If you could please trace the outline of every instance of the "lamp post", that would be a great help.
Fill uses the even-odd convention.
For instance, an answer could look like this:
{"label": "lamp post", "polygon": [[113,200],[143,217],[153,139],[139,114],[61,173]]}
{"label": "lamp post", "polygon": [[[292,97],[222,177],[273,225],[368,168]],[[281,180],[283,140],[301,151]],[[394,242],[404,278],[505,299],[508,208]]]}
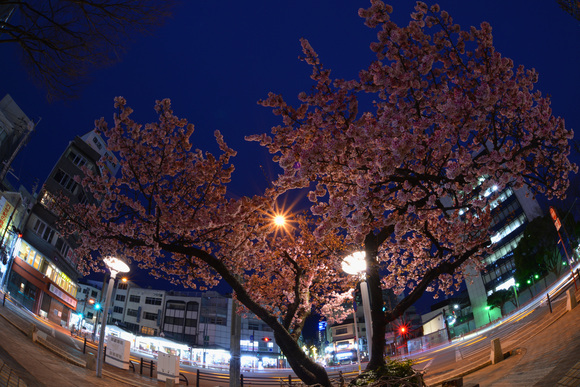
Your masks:
{"label": "lamp post", "polygon": [[103,259],[103,261],[109,269],[111,273],[110,279],[108,284],[106,296],[101,319],[101,328],[99,338],[96,372],[96,376],[100,378],[102,377],[102,371],[104,360],[103,352],[104,346],[104,340],[107,317],[114,281],[118,272],[125,273],[130,271],[129,266],[119,258],[110,256]]}
{"label": "lamp post", "polygon": [[361,277],[360,288],[361,288],[362,304],[364,313],[365,325],[367,340],[367,346],[369,358],[371,358],[372,338],[372,324],[368,286],[365,279],[366,275],[366,269],[365,252],[361,251],[352,254],[344,258],[342,262],[342,270],[348,274],[354,275],[358,275]]}
{"label": "lamp post", "polygon": [[515,296],[516,304],[516,306],[519,310],[519,303],[517,289],[519,287],[519,283],[514,283],[514,285],[512,285]]}

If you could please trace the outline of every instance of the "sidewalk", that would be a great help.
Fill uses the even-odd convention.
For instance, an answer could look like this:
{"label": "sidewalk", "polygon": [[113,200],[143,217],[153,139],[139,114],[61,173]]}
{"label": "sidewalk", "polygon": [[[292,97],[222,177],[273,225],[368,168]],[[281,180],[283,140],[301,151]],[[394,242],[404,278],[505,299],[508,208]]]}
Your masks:
{"label": "sidewalk", "polygon": [[[464,371],[463,386],[468,387],[520,387],[545,387],[559,386],[576,387],[580,386],[580,304],[570,312],[561,311],[554,321],[525,340],[514,344],[507,348],[502,345],[503,353],[509,352],[510,356],[500,362],[493,365],[488,362],[486,366],[476,370],[475,364],[464,367],[458,367],[456,371],[457,377]],[[431,386],[441,385],[441,382],[433,384],[427,383]],[[489,352],[491,355],[491,345]]]}
{"label": "sidewalk", "polygon": [[518,353],[494,365],[489,366],[464,377],[464,386],[471,386],[479,384],[480,387],[489,386],[526,386],[565,386],[576,387],[580,385],[580,305],[571,311],[565,313],[555,322],[535,336],[522,343],[518,343]]}
{"label": "sidewalk", "polygon": [[[31,323],[24,320],[9,309],[0,305],[0,368],[0,380],[10,386],[48,387],[99,386],[134,386],[139,387],[162,386],[166,384],[135,373],[131,370],[125,371],[104,363],[103,378],[96,378],[96,371],[85,368],[87,356],[74,348],[53,342],[48,338],[34,343],[27,333],[31,331]],[[7,376],[10,376],[10,383],[5,382]]]}

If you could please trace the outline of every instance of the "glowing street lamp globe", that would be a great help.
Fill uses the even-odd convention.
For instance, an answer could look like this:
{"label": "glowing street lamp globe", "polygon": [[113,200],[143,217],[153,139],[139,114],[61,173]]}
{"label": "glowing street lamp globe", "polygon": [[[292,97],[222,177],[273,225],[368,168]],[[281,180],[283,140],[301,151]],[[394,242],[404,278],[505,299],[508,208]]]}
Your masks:
{"label": "glowing street lamp globe", "polygon": [[344,258],[341,264],[342,270],[348,274],[354,275],[364,273],[366,270],[365,251],[358,251]]}
{"label": "glowing street lamp globe", "polygon": [[125,273],[130,271],[130,269],[128,265],[122,260],[116,257],[110,256],[103,259],[104,262],[111,272],[111,276],[114,278],[116,277],[117,273]]}

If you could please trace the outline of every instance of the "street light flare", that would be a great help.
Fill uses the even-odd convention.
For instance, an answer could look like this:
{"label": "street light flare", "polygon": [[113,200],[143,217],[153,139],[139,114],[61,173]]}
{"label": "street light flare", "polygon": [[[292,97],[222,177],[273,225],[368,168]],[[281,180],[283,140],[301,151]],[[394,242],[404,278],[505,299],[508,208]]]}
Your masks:
{"label": "street light flare", "polygon": [[286,224],[286,220],[284,215],[278,214],[274,216],[274,223],[275,225],[281,227],[279,226],[283,226]]}

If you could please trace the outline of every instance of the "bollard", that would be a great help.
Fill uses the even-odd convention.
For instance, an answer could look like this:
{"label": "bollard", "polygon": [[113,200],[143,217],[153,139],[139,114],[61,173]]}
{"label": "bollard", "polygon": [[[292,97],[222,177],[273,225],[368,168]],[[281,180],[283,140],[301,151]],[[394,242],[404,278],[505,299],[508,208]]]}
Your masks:
{"label": "bollard", "polygon": [[6,293],[4,293],[3,300],[3,306],[5,306],[6,297]]}
{"label": "bollard", "polygon": [[84,341],[83,350],[83,354],[87,353],[86,352],[87,343],[86,345],[86,343],[87,341],[85,336]]}
{"label": "bollard", "polygon": [[141,358],[140,363],[140,373],[142,376],[143,372],[143,358]]}
{"label": "bollard", "polygon": [[150,362],[150,377],[153,378],[153,369],[154,363],[152,359]]}
{"label": "bollard", "polygon": [[199,387],[200,386],[199,382],[200,384],[200,373],[199,369],[197,369],[196,376],[196,387]]}
{"label": "bollard", "polygon": [[240,386],[243,387],[244,385],[244,378],[242,373],[240,376]]}
{"label": "bollard", "polygon": [[288,385],[291,386],[292,386],[292,378],[290,374],[288,377]]}
{"label": "bollard", "polygon": [[501,347],[500,340],[501,339],[498,338],[491,340],[491,364],[495,364],[503,360],[503,353]]}
{"label": "bollard", "polygon": [[38,329],[36,325],[34,324],[32,324],[30,328],[30,332],[29,335],[31,338],[33,343],[37,341],[38,339]]}
{"label": "bollard", "polygon": [[547,294],[547,301],[550,311],[551,314],[552,312],[552,307],[550,297],[548,292]]}
{"label": "bollard", "polygon": [[87,354],[86,363],[86,368],[89,370],[96,370],[96,358],[95,354],[91,353],[89,353]]}
{"label": "bollard", "polygon": [[567,307],[566,305],[567,311],[570,311],[576,307],[577,303],[575,295],[572,289],[568,289],[567,293],[566,291],[567,297]]}

